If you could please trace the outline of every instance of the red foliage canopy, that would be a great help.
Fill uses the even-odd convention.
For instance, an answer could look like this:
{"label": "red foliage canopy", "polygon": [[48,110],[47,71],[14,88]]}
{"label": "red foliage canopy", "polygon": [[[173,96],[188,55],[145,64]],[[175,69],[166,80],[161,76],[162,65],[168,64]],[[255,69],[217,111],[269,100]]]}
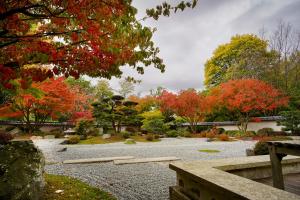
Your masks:
{"label": "red foliage canopy", "polygon": [[212,108],[214,103],[214,99],[210,96],[205,96],[201,94],[199,94],[194,90],[184,90],[186,91],[181,91],[178,95],[170,92],[164,91],[163,92],[161,96],[159,98],[161,104],[161,108],[162,112],[173,112],[177,115],[182,117],[188,121],[190,124],[193,131],[195,126],[197,122],[200,122],[204,120],[206,115],[210,112]]}
{"label": "red foliage canopy", "polygon": [[279,107],[287,106],[288,102],[288,97],[284,96],[281,92],[270,85],[262,81],[254,79],[243,79],[239,80],[232,80],[222,84],[213,91],[212,94],[217,96],[220,103],[220,105],[227,107],[227,109],[234,111],[238,111],[242,113],[248,113],[256,111],[260,111],[262,112],[267,111],[271,111]]}
{"label": "red foliage canopy", "polygon": [[[52,76],[61,74],[67,76],[77,77],[82,74],[105,77],[118,76],[122,73],[119,67],[127,64],[134,67],[142,74],[144,68],[135,66],[138,63],[143,63],[147,66],[151,64],[163,71],[164,66],[161,59],[157,57],[158,50],[151,41],[152,33],[151,29],[143,26],[135,19],[136,9],[131,6],[131,1],[113,0],[101,0],[97,1],[93,0],[46,0],[40,1],[22,0],[14,1],[2,0],[0,4],[0,85],[7,89],[11,89],[13,85],[8,82],[6,76],[12,79],[16,76],[27,80],[29,76],[35,81],[42,81]],[[35,67],[25,67],[35,65]]]}
{"label": "red foliage canopy", "polygon": [[8,104],[1,108],[1,117],[20,117],[27,121],[28,121],[32,118],[43,118],[43,120],[50,117],[55,119],[59,113],[65,113],[73,110],[75,105],[75,94],[70,91],[68,87],[64,82],[64,78],[59,78],[57,79],[52,79],[39,83],[33,83],[33,88],[40,90],[42,93],[40,98],[26,92],[26,90],[22,91],[22,89],[19,94],[13,98],[13,102]]}

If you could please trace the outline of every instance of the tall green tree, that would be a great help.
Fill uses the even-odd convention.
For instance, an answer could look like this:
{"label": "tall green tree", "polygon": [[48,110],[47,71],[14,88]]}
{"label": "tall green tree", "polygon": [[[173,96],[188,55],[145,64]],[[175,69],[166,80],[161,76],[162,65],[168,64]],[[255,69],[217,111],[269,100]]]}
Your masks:
{"label": "tall green tree", "polygon": [[99,80],[96,86],[95,87],[95,94],[97,98],[97,99],[101,100],[102,99],[109,98],[113,96],[113,90],[110,86],[109,82],[106,80]]}
{"label": "tall green tree", "polygon": [[263,79],[264,74],[266,73],[266,69],[272,61],[273,54],[267,50],[268,43],[256,36],[251,34],[246,34],[244,35],[237,35],[231,38],[230,42],[219,46],[214,52],[212,57],[205,63],[205,85],[210,88],[228,80],[231,79],[250,78]]}
{"label": "tall green tree", "polygon": [[123,81],[122,79],[119,83],[120,89],[118,90],[119,94],[125,98],[126,98],[131,94],[133,93],[135,89],[135,85],[132,81],[125,79]]}

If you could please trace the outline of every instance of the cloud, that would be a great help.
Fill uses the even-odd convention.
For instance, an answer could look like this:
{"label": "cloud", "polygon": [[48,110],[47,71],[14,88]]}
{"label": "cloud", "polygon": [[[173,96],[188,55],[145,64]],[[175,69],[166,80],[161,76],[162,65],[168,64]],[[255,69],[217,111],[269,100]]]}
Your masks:
{"label": "cloud", "polygon": [[[263,26],[268,30],[273,30],[276,26],[279,19],[291,23],[295,28],[300,30],[300,26],[299,22],[300,16],[300,0],[259,0],[200,0],[197,6],[194,10],[188,9],[181,13],[174,14],[169,17],[163,17],[156,21],[151,19],[142,23],[147,26],[157,27],[157,31],[153,38],[154,42],[160,49],[160,55],[166,65],[166,72],[162,74],[156,69],[150,67],[146,69],[144,75],[139,75],[132,70],[124,67],[124,76],[133,75],[142,80],[142,83],[136,87],[136,93],[140,92],[145,93],[151,89],[160,86],[176,91],[188,88],[204,89],[204,64],[206,60],[210,58],[214,50],[221,44],[228,42],[233,35],[247,33],[257,33]],[[145,17],[145,9],[154,7],[164,0],[153,0],[149,1],[133,0],[133,4],[138,10],[137,18]],[[112,87],[118,87],[118,80],[114,78],[111,82]],[[179,1],[170,1],[172,4]]]}

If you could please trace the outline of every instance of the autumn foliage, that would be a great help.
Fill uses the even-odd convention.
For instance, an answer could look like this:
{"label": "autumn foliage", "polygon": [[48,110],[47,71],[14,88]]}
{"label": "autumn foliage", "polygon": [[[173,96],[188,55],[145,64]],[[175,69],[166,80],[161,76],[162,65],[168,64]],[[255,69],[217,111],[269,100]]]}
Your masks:
{"label": "autumn foliage", "polygon": [[[88,109],[84,110],[82,106],[86,102],[84,97],[80,94],[76,93],[76,91],[72,91],[70,87],[68,87],[64,81],[64,78],[60,78],[54,79],[53,78],[43,82],[33,83],[32,87],[35,91],[35,94],[26,90],[20,89],[20,90],[17,96],[13,97],[12,102],[0,108],[0,117],[12,118],[16,118],[21,120],[26,123],[26,127],[28,131],[33,131],[36,127],[30,122],[35,122],[36,125],[41,124],[50,119],[57,120],[60,116],[65,115],[71,116],[75,119],[92,115],[88,113]],[[77,114],[82,113],[84,114]]]}
{"label": "autumn foliage", "polygon": [[135,17],[137,10],[131,6],[131,1],[127,1],[113,0],[105,1],[83,0],[79,1],[75,0],[61,1],[57,0],[31,1],[26,0],[10,1],[0,1],[0,89],[13,89],[13,85],[7,81],[16,77],[24,79],[24,85],[31,80],[36,81],[42,81],[55,75],[71,76],[78,78],[80,74],[85,74],[95,77],[106,77],[117,76],[122,73],[119,67],[127,64],[134,67],[142,74],[144,68],[135,66],[136,63],[143,63],[147,66],[151,64],[159,69],[163,70],[164,66],[161,59],[157,57],[158,50],[151,41],[152,31],[149,27],[143,27]]}
{"label": "autumn foliage", "polygon": [[217,105],[226,107],[229,110],[238,113],[242,131],[246,131],[248,122],[253,117],[258,113],[262,113],[275,110],[276,108],[287,106],[288,102],[288,97],[284,96],[284,94],[270,85],[262,81],[254,79],[242,79],[238,80],[231,80],[225,83],[223,83],[212,91],[212,95],[216,97],[218,103]]}
{"label": "autumn foliage", "polygon": [[159,98],[161,111],[164,112],[172,112],[181,117],[187,120],[189,123],[193,132],[195,132],[195,127],[198,122],[204,121],[205,117],[211,110],[214,104],[213,98],[209,96],[204,96],[203,94],[199,94],[194,90],[184,90],[186,91],[182,91],[178,94],[175,94],[167,91],[163,91],[162,95]]}

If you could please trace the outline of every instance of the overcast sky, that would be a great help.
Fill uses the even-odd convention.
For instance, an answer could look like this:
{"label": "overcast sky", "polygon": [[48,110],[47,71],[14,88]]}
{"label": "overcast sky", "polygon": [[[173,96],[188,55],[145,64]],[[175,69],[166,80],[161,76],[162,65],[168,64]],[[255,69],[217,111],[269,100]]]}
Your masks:
{"label": "overcast sky", "polygon": [[[293,25],[294,29],[300,30],[300,0],[199,0],[197,7],[193,9],[188,9],[181,13],[174,14],[169,17],[162,17],[157,21],[150,19],[142,24],[153,27],[157,27],[157,31],[152,39],[160,49],[160,56],[164,61],[166,68],[165,73],[161,73],[152,67],[147,68],[144,75],[139,75],[128,68],[124,68],[124,76],[133,75],[143,82],[136,87],[136,93],[140,92],[144,94],[152,88],[161,86],[170,90],[175,91],[190,88],[203,89],[204,71],[204,62],[211,57],[213,51],[221,44],[229,42],[232,36],[238,34],[251,33],[258,34],[259,30],[263,27],[270,32],[275,28],[280,19]],[[144,17],[146,8],[151,8],[162,2],[161,0],[133,0],[133,4],[138,10],[138,18]],[[118,80],[114,79],[109,82],[113,88],[118,89]],[[167,1],[173,4],[179,1],[175,0]]]}

